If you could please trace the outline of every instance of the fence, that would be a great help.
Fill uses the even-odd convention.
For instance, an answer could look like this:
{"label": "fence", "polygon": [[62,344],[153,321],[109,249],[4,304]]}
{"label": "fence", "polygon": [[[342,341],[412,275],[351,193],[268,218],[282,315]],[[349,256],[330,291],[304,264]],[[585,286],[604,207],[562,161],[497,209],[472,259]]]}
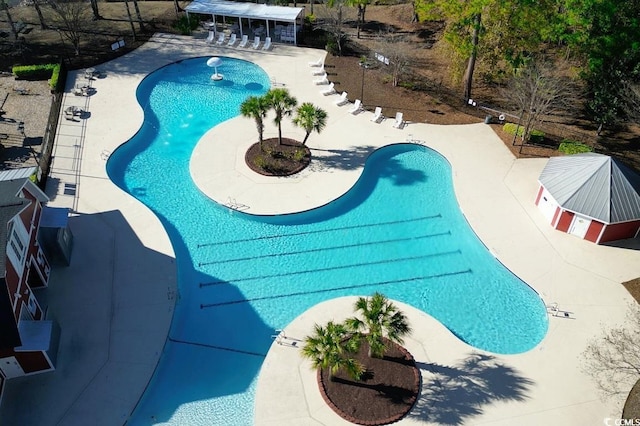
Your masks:
{"label": "fence", "polygon": [[[52,101],[49,116],[43,137],[42,150],[38,163],[38,168],[37,183],[40,189],[45,190],[48,176],[50,171],[51,161],[58,123],[62,106],[62,102],[64,93],[63,91],[64,85],[59,83],[59,87],[55,89],[52,97]],[[61,68],[59,78],[59,82],[66,82],[68,71],[63,60],[60,60]]]}

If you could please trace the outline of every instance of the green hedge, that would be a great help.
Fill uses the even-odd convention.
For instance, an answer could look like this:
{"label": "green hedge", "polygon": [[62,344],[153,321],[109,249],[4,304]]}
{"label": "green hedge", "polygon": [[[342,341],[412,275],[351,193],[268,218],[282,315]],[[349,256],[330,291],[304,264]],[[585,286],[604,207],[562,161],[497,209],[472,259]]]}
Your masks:
{"label": "green hedge", "polygon": [[576,154],[580,153],[593,152],[593,148],[585,144],[580,142],[567,139],[564,139],[558,148],[558,151],[564,154]]}
{"label": "green hedge", "polygon": [[[516,134],[516,128],[517,130],[517,136],[522,137],[524,132],[524,127],[518,125],[514,123],[505,123],[503,126],[503,131],[510,134]],[[545,133],[541,131],[535,129],[530,131],[529,137],[529,141],[533,143],[539,143],[543,141],[545,137]]]}
{"label": "green hedge", "polygon": [[522,137],[524,131],[524,127],[516,125],[515,123],[505,123],[503,126],[503,131],[504,131],[509,134],[516,134],[516,128],[517,130],[517,136]]}
{"label": "green hedge", "polygon": [[56,90],[59,80],[60,68],[61,68],[60,64],[46,64],[44,65],[37,65],[15,66],[11,69],[13,73],[18,79],[36,81],[49,79],[49,85],[52,90]]}

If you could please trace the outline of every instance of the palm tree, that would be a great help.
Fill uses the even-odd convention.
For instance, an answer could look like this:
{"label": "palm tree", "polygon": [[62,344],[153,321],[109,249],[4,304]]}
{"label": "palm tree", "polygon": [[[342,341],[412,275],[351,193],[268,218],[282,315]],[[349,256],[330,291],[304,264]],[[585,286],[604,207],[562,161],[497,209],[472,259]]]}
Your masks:
{"label": "palm tree", "polygon": [[391,302],[383,295],[377,292],[370,298],[359,297],[355,304],[355,310],[361,314],[362,320],[356,317],[350,318],[345,321],[347,330],[356,333],[361,333],[361,338],[364,338],[369,344],[369,357],[375,357],[379,358],[383,356],[386,348],[383,337],[400,344],[403,344],[403,337],[411,332],[411,329],[404,314]]}
{"label": "palm tree", "polygon": [[282,142],[281,121],[284,116],[290,116],[297,103],[296,98],[290,95],[287,89],[279,88],[275,89],[271,89],[265,96],[270,107],[274,109],[275,113],[274,123],[278,126],[278,144],[280,145]]}
{"label": "palm tree", "polygon": [[343,324],[336,324],[331,321],[324,327],[316,324],[314,328],[314,334],[306,337],[304,345],[301,352],[302,356],[311,360],[313,369],[328,369],[330,380],[334,381],[334,376],[339,370],[344,369],[354,380],[359,380],[365,371],[365,367],[355,360],[346,356],[345,352],[350,352],[353,348],[353,342],[349,337],[349,333]]}
{"label": "palm tree", "polygon": [[241,104],[240,109],[241,114],[246,117],[255,119],[257,129],[259,134],[259,139],[260,149],[262,150],[263,135],[264,127],[264,119],[266,116],[269,109],[269,105],[265,97],[250,96]]}
{"label": "palm tree", "polygon": [[327,113],[326,111],[310,103],[306,102],[299,106],[296,112],[296,116],[293,120],[294,124],[305,129],[306,133],[305,137],[302,143],[305,144],[310,134],[314,130],[319,133],[323,130],[326,125]]}

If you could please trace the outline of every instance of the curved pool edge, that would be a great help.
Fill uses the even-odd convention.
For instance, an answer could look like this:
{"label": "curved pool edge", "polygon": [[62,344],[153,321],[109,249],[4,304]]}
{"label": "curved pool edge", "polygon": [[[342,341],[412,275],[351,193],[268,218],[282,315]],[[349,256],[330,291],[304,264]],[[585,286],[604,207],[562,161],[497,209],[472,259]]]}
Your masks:
{"label": "curved pool edge", "polygon": [[[337,122],[335,126],[328,125],[321,134],[312,133],[307,144],[312,152],[311,164],[300,173],[285,177],[273,177],[263,176],[251,170],[245,163],[244,154],[249,147],[258,140],[253,120],[243,117],[235,117],[209,130],[199,141],[193,151],[190,163],[190,174],[195,184],[202,193],[218,204],[256,216],[281,215],[303,212],[319,208],[341,197],[351,190],[363,173],[366,162],[371,153],[386,146],[405,143],[415,143],[434,150],[445,157],[455,169],[455,164],[431,143],[445,138],[449,129],[472,139],[482,124],[444,126],[419,123],[410,124],[411,128],[399,131],[386,122],[379,124],[371,122],[368,117],[372,112],[366,112],[353,117],[345,110],[335,111],[335,106],[329,111],[329,117]],[[283,123],[283,136],[304,139],[304,131]],[[349,134],[355,134],[367,143],[358,144]],[[264,138],[276,136],[275,130],[265,132]],[[352,132],[344,133],[345,125],[349,125]],[[432,141],[435,134],[443,135]],[[345,124],[343,120],[354,120]]]}
{"label": "curved pool edge", "polygon": [[[279,343],[275,339],[264,361],[258,377],[254,402],[254,425],[293,424],[348,425],[353,424],[339,417],[326,403],[319,392],[315,371],[311,366],[310,361],[301,357],[300,352],[305,337],[312,333],[315,324],[325,324],[329,321],[340,322],[353,315],[353,306],[358,296],[348,296],[325,301],[315,305],[298,316],[283,329],[284,334]],[[424,406],[428,403],[429,387],[424,385],[434,381],[434,372],[441,368],[447,368],[457,361],[478,358],[482,362],[490,363],[497,360],[501,363],[507,363],[510,355],[499,355],[475,348],[462,341],[434,317],[412,306],[396,300],[390,300],[406,315],[413,332],[404,339],[404,347],[413,355],[422,375],[422,391],[412,410],[402,419],[394,424],[405,425],[424,424],[428,413],[424,413]],[[278,392],[273,392],[273,384],[277,382]],[[433,365],[433,373],[429,368]]]}

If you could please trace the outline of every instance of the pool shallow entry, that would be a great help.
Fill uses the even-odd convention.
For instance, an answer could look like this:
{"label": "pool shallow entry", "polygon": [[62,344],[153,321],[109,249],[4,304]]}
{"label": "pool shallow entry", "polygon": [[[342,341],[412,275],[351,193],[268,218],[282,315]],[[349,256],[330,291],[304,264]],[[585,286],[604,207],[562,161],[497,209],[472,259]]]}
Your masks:
{"label": "pool shallow entry", "polygon": [[200,424],[252,425],[253,398],[257,374],[270,345],[274,329],[282,328],[310,307],[322,301],[348,295],[369,295],[376,291],[429,313],[471,346],[499,353],[517,353],[529,350],[540,342],[547,330],[546,309],[536,293],[501,265],[483,246],[462,216],[453,192],[450,164],[437,153],[424,147],[402,144],[383,148],[371,154],[361,178],[349,192],[332,203],[311,211],[288,215],[265,217],[230,211],[203,196],[190,179],[188,162],[196,142],[211,127],[238,114],[240,104],[247,96],[264,93],[270,84],[267,76],[257,65],[225,57],[220,69],[229,84],[221,85],[211,81],[205,57],[166,66],[146,78],[138,90],[138,97],[145,110],[145,122],[136,136],[112,155],[107,166],[112,181],[150,207],[161,218],[171,238],[177,258],[180,293],[168,341],[157,370],[129,424],[164,422],[177,425]]}

